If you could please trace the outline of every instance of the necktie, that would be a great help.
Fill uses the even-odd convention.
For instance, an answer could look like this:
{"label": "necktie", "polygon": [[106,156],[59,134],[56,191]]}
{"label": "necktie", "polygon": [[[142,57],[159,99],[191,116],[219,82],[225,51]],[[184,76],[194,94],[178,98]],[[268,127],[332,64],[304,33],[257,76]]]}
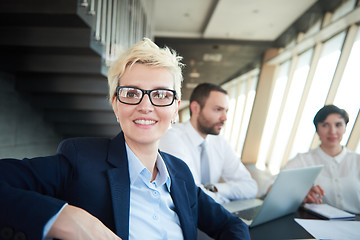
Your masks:
{"label": "necktie", "polygon": [[201,150],[200,157],[201,157],[200,161],[201,177],[201,183],[205,185],[210,183],[210,176],[209,163],[209,159],[206,147],[206,141],[203,141],[201,145],[200,143]]}

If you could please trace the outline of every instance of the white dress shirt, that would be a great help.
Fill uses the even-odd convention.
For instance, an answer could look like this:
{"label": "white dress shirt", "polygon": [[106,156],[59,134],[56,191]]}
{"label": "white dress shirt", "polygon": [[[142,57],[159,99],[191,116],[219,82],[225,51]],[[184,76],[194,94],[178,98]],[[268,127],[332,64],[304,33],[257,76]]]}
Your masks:
{"label": "white dress shirt", "polygon": [[193,175],[196,184],[199,186],[218,203],[225,203],[231,200],[255,198],[258,190],[257,184],[230,145],[221,135],[208,135],[206,138],[209,160],[210,172],[210,182],[216,186],[218,192],[214,193],[207,190],[201,185],[200,164],[200,158],[201,150],[200,145],[204,140],[198,132],[193,127],[189,121],[188,122],[175,124],[169,129],[160,141],[160,150],[173,155],[185,161],[189,167]]}
{"label": "white dress shirt", "polygon": [[158,173],[154,181],[150,184],[151,174],[126,144],[129,165],[130,187],[130,208],[129,231],[129,240],[138,239],[160,239],[164,240],[171,239],[183,239],[183,235],[178,215],[176,214],[174,204],[170,195],[170,189],[171,181],[165,164],[159,153],[157,158],[156,165]]}
{"label": "white dress shirt", "polygon": [[299,154],[287,163],[284,169],[298,168],[319,165],[324,165],[324,167],[315,181],[314,185],[319,185],[324,189],[325,195],[323,198],[323,202],[346,211],[359,214],[360,212],[360,155],[350,151],[343,147],[343,151],[339,155],[332,157],[328,155],[319,147],[309,152]]}

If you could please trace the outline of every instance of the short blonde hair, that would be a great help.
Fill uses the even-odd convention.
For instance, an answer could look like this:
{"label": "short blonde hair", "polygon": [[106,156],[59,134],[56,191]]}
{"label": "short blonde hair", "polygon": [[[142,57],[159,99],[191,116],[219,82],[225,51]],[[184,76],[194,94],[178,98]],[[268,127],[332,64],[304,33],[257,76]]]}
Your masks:
{"label": "short blonde hair", "polygon": [[155,67],[163,67],[167,69],[172,73],[174,80],[174,90],[176,91],[179,101],[181,98],[181,85],[183,80],[182,69],[185,64],[181,63],[182,57],[177,55],[176,51],[167,47],[160,48],[148,38],[144,38],[144,40],[134,45],[121,55],[119,59],[114,62],[111,66],[108,73],[109,99],[111,104],[116,94],[116,88],[119,84],[119,82],[127,67],[131,67],[133,64],[138,63],[144,64],[148,66]]}

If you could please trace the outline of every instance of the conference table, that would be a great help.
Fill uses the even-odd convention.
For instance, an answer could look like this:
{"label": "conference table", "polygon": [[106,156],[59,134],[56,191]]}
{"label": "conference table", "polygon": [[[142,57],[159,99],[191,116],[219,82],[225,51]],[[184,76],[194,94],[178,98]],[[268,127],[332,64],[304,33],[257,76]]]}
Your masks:
{"label": "conference table", "polygon": [[271,221],[257,226],[250,229],[251,240],[277,239],[313,239],[315,238],[311,235],[294,220],[295,218],[312,219],[319,219],[319,218],[307,212],[300,208],[299,208],[297,212],[285,216]]}
{"label": "conference table", "polygon": [[[252,240],[263,240],[274,239],[278,240],[285,239],[315,239],[310,234],[297,223],[295,222],[294,218],[296,218],[319,219],[315,216],[310,214],[303,210],[299,208],[297,212],[271,221],[257,226],[249,229]],[[212,240],[214,239],[209,237],[199,230],[198,233],[198,240]]]}
{"label": "conference table", "polygon": [[[296,240],[305,239],[316,239],[311,234],[307,232],[304,228],[295,221],[295,218],[306,219],[320,219],[318,216],[314,215],[300,207],[296,212],[270,221],[249,229],[251,238],[253,240],[281,240],[298,239]],[[213,240],[209,237],[202,232],[198,230],[198,240]],[[355,221],[360,221],[360,215],[356,215]]]}
{"label": "conference table", "polygon": [[[310,234],[301,226],[294,220],[295,218],[308,219],[319,219],[318,217],[306,211],[301,208],[299,208],[296,212],[260,225],[257,226],[250,229],[251,240],[255,240],[274,239],[278,240],[285,239],[316,239]],[[360,215],[357,215],[355,220],[360,221]]]}

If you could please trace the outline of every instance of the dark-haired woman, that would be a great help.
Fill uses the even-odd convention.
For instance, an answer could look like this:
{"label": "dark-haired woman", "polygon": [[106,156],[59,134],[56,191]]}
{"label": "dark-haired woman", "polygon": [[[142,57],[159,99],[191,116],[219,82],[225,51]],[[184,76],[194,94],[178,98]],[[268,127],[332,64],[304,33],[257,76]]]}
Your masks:
{"label": "dark-haired woman", "polygon": [[321,142],[320,146],[306,153],[301,153],[287,163],[285,169],[297,168],[318,165],[324,165],[324,167],[316,180],[314,185],[304,200],[305,203],[326,203],[335,207],[354,213],[360,214],[360,155],[350,151],[340,143],[346,130],[346,126],[349,120],[348,115],[345,110],[339,108],[333,105],[326,105],[318,111],[314,118],[314,123],[316,130]]}

